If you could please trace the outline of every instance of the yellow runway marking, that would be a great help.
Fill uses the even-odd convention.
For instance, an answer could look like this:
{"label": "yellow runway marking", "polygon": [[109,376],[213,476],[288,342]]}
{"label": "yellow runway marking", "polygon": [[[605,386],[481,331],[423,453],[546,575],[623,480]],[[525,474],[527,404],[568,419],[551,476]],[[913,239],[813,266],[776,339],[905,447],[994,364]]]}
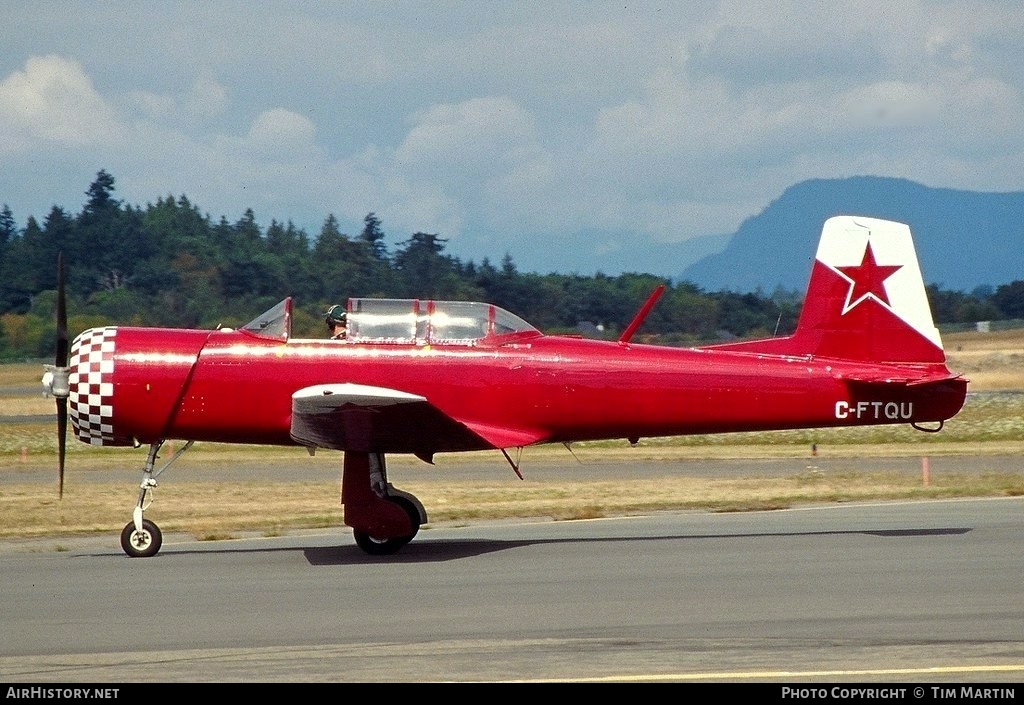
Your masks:
{"label": "yellow runway marking", "polygon": [[672,681],[751,680],[759,681],[781,679],[800,681],[810,678],[822,678],[827,677],[845,680],[862,676],[921,676],[941,674],[994,673],[1024,672],[1024,664],[1008,664],[1006,665],[974,666],[956,666],[898,669],[831,670],[815,671],[770,671],[724,672],[605,676],[590,678],[562,679],[541,679],[509,682],[662,682]]}

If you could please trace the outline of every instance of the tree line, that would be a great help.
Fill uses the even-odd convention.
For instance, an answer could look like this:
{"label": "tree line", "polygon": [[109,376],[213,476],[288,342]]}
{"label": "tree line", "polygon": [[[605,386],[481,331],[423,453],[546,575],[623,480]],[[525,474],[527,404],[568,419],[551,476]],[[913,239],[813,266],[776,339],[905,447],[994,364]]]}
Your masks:
{"label": "tree line", "polygon": [[[804,292],[777,290],[770,293],[708,292],[688,282],[671,282],[650,274],[628,273],[617,276],[519,272],[507,253],[499,263],[464,261],[445,252],[446,239],[435,233],[416,232],[389,250],[381,221],[372,211],[364,217],[362,230],[354,236],[341,232],[336,216],[328,214],[315,238],[291,223],[273,220],[264,230],[249,208],[238,221],[214,220],[183,195],[162,197],[142,208],[115,199],[115,178],[102,169],[85,192],[86,202],[76,215],[55,204],[41,223],[33,216],[19,229],[7,204],[0,211],[0,361],[49,357],[54,353],[57,255],[63,252],[70,334],[92,326],[117,324],[205,328],[242,325],[286,296],[295,297],[293,331],[296,336],[316,337],[324,334],[323,311],[353,296],[487,301],[505,307],[546,332],[578,331],[584,325],[588,335],[614,337],[627,325],[650,293],[661,283],[667,288],[643,325],[641,338],[671,345],[792,333]],[[933,313],[938,325],[1024,317],[1024,280],[992,288],[987,286],[968,293],[927,287]]]}

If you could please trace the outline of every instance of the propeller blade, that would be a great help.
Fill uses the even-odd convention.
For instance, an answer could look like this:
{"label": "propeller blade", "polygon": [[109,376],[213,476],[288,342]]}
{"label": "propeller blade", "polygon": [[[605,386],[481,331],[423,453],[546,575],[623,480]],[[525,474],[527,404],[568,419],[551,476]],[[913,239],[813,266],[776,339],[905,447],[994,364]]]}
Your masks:
{"label": "propeller blade", "polygon": [[57,398],[58,450],[58,466],[59,498],[62,499],[64,482],[65,468],[67,424],[67,398]]}
{"label": "propeller blade", "polygon": [[[62,368],[67,367],[69,347],[68,340],[65,283],[63,252],[59,252],[58,258],[56,317],[56,342],[55,367]],[[57,415],[59,499],[63,496],[64,477],[65,473],[66,441],[68,416],[66,395],[56,395]]]}
{"label": "propeller blade", "polygon": [[68,341],[65,284],[63,253],[61,251],[58,255],[58,270],[56,316],[57,335],[55,363],[56,367],[66,367],[68,363]]}

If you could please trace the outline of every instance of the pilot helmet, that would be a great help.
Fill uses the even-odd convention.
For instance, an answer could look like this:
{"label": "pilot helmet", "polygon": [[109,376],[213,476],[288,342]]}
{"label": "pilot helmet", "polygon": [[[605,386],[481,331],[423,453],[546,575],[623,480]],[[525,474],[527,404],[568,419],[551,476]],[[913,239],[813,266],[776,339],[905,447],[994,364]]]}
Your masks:
{"label": "pilot helmet", "polygon": [[347,325],[347,315],[343,306],[335,304],[331,306],[327,311],[325,315],[325,320],[329,326],[340,325]]}

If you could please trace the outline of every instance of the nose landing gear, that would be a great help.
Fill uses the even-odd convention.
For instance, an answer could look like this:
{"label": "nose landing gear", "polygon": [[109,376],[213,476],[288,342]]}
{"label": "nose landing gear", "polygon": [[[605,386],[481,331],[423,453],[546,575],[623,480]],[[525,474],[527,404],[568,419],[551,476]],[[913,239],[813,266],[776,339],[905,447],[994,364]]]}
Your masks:
{"label": "nose landing gear", "polygon": [[133,511],[133,519],[123,527],[120,537],[121,547],[129,557],[153,557],[162,547],[162,533],[155,523],[143,517],[143,513],[153,501],[152,494],[157,485],[156,478],[193,445],[194,441],[189,441],[181,448],[157,471],[153,470],[158,452],[165,441],[151,443],[143,475],[137,504]]}

